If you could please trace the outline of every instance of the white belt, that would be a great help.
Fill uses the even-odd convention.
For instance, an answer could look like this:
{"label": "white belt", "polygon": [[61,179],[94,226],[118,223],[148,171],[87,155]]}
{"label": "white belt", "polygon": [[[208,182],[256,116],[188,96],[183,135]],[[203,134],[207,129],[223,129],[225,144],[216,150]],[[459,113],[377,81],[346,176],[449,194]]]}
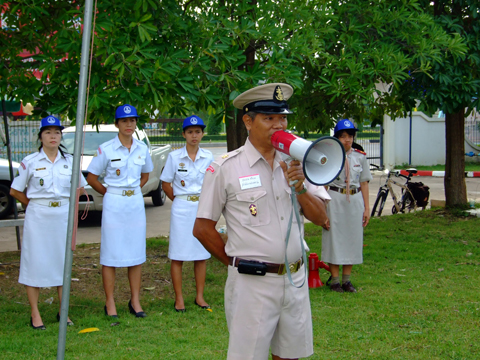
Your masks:
{"label": "white belt", "polygon": [[41,205],[51,207],[59,207],[64,206],[69,204],[69,199],[56,200],[38,199],[30,199],[30,203],[31,202]]}
{"label": "white belt", "polygon": [[141,193],[141,189],[140,187],[134,188],[119,188],[108,186],[107,188],[107,192],[112,194],[130,197],[137,194]]}
{"label": "white belt", "polygon": [[184,200],[195,202],[199,201],[200,197],[200,194],[195,194],[197,195],[176,195],[175,198],[178,198]]}

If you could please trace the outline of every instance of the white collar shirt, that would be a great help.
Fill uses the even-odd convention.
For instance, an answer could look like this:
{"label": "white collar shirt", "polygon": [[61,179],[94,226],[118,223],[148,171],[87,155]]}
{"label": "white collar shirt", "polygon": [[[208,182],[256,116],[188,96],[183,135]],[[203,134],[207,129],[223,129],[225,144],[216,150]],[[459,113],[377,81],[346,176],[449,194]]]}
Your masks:
{"label": "white collar shirt", "polygon": [[[41,148],[39,152],[27,156],[22,161],[18,171],[18,175],[14,180],[11,187],[16,190],[22,192],[27,188],[26,196],[30,199],[56,199],[69,198],[70,196],[73,157],[67,153],[63,158],[59,150],[53,163]],[[78,185],[82,187],[86,185],[86,181],[80,171],[79,174],[80,180]]]}
{"label": "white collar shirt", "polygon": [[206,170],[213,160],[213,156],[210,151],[200,148],[198,150],[194,161],[189,157],[186,146],[182,148],[169,153],[166,164],[162,172],[160,179],[164,182],[171,183],[172,185],[174,196],[183,195],[193,195],[200,194]]}
{"label": "white collar shirt", "polygon": [[154,168],[153,163],[147,145],[134,138],[130,150],[121,144],[118,135],[113,139],[108,141],[100,145],[99,149],[88,167],[87,171],[95,175],[100,175],[105,171],[104,181],[108,186],[133,188],[140,186],[141,173],[150,173]]}

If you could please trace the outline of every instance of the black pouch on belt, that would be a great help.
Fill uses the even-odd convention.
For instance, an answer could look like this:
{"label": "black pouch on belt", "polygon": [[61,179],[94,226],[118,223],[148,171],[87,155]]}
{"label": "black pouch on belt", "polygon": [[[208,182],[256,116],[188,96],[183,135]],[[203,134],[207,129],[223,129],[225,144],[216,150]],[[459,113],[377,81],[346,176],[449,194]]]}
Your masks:
{"label": "black pouch on belt", "polygon": [[238,272],[244,274],[256,275],[260,276],[264,276],[267,270],[267,265],[264,263],[258,262],[256,261],[240,260],[238,264]]}

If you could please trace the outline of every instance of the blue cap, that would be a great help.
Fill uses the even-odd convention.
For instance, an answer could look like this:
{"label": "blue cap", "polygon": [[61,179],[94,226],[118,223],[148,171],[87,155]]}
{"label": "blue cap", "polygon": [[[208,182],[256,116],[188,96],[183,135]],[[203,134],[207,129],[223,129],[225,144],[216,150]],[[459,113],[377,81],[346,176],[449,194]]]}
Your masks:
{"label": "blue cap", "polygon": [[40,131],[43,127],[52,126],[56,126],[60,128],[60,130],[64,130],[64,126],[62,126],[60,120],[57,118],[53,116],[49,116],[42,119],[41,120],[40,127]]}
{"label": "blue cap", "polygon": [[123,118],[127,118],[132,117],[138,118],[140,116],[138,116],[136,108],[134,106],[127,104],[125,104],[118,107],[117,108],[115,114],[115,120]]}
{"label": "blue cap", "polygon": [[191,126],[200,126],[202,129],[203,130],[206,126],[201,118],[197,116],[193,115],[191,116],[186,118],[183,123],[183,130],[188,127]]}
{"label": "blue cap", "polygon": [[335,134],[340,131],[345,130],[351,130],[358,131],[358,129],[356,129],[353,123],[347,119],[343,119],[338,121],[334,129],[334,134]]}

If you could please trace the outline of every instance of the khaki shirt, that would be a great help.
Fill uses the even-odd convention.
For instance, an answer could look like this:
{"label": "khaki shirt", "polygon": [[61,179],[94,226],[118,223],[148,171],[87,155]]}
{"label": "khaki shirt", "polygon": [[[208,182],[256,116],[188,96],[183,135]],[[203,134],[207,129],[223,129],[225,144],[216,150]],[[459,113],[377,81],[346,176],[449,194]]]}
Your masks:
{"label": "khaki shirt", "polygon": [[[275,155],[273,171],[268,163],[247,139],[244,146],[215,160],[206,171],[197,214],[197,218],[203,218],[218,221],[222,213],[226,221],[228,233],[228,240],[225,247],[226,255],[274,263],[283,263],[285,255],[285,241],[289,219],[292,210],[291,191],[279,163],[282,159],[278,151]],[[298,260],[301,256],[301,248],[299,228],[294,213],[287,255],[289,262]],[[330,199],[324,188],[308,184],[308,190],[323,199]]]}
{"label": "khaki shirt", "polygon": [[[349,162],[350,170],[350,188],[359,188],[361,182],[371,181],[372,177],[367,159],[366,154],[359,150],[353,149],[347,156]],[[334,180],[328,185],[342,188],[346,188],[346,180],[345,169],[344,167],[335,180]]]}

